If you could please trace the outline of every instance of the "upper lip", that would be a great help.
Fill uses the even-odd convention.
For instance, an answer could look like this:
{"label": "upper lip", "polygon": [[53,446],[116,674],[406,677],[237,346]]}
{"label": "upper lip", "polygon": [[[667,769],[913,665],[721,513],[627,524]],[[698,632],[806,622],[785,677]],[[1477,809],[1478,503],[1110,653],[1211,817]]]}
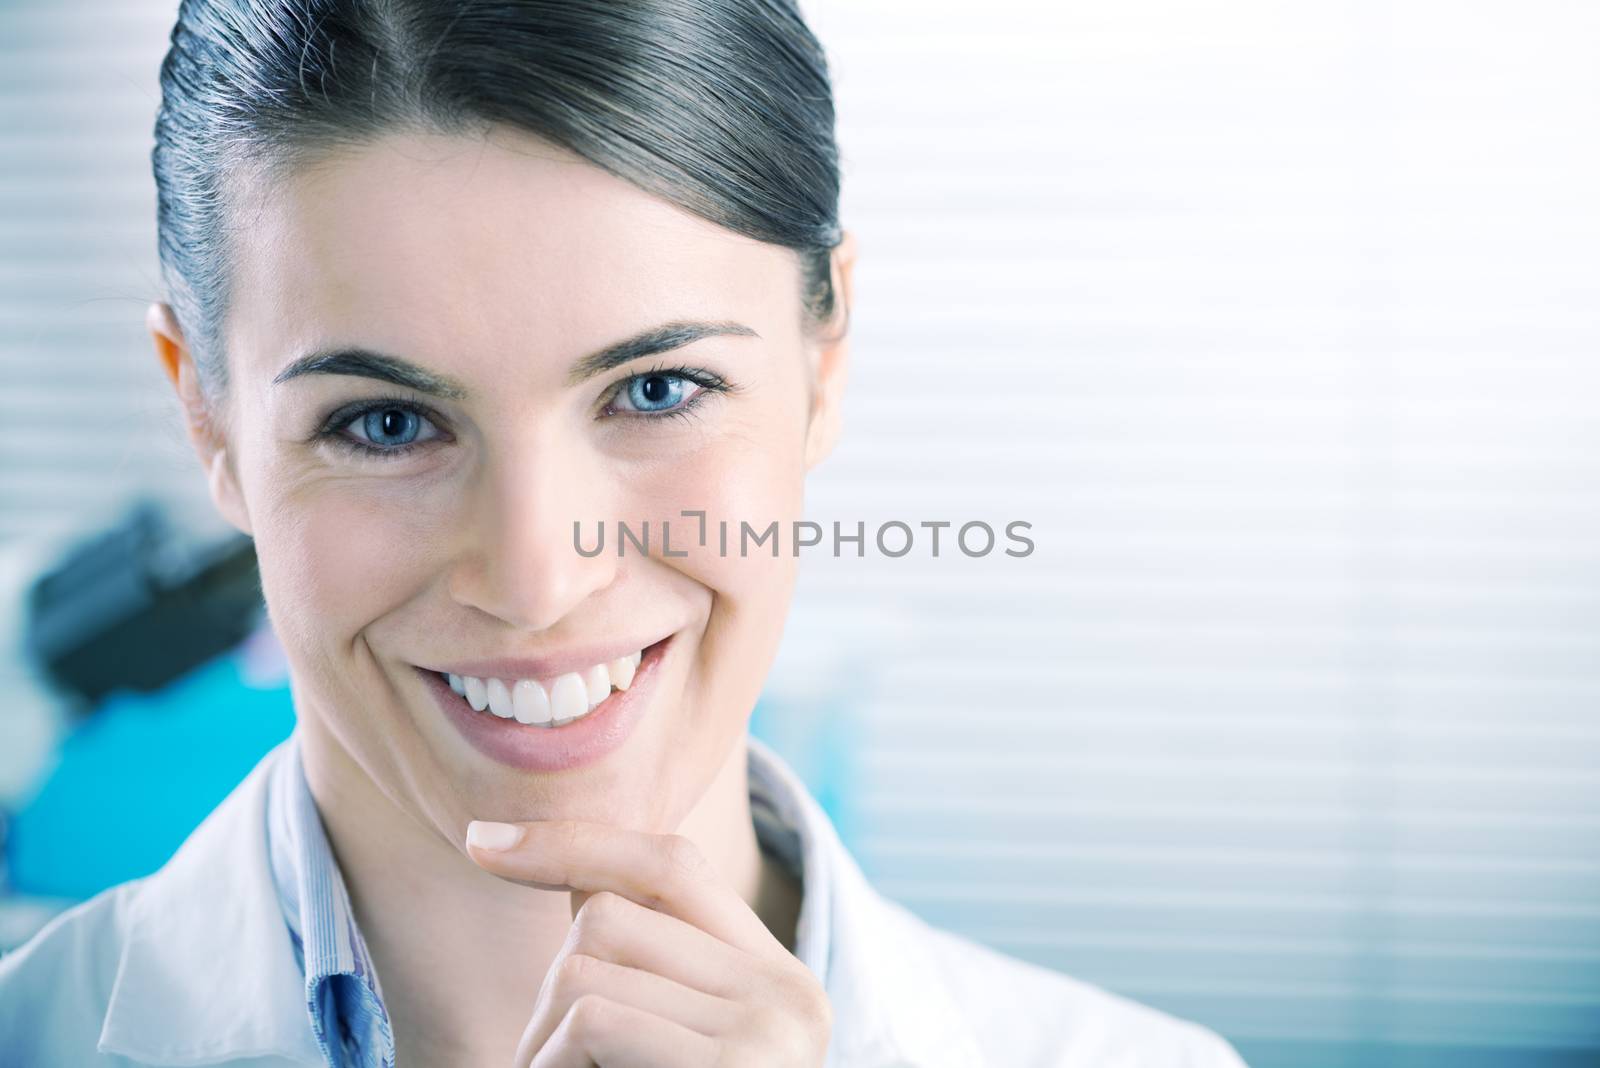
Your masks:
{"label": "upper lip", "polygon": [[604,664],[645,649],[664,639],[637,641],[631,644],[617,641],[564,649],[536,657],[505,657],[457,661],[432,666],[426,669],[466,677],[512,679],[534,679],[551,678],[571,672],[581,672],[597,664]]}

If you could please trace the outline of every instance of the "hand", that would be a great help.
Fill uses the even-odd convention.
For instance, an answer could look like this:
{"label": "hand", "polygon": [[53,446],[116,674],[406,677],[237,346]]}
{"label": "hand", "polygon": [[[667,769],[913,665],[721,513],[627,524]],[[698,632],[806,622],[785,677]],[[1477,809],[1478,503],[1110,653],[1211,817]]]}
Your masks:
{"label": "hand", "polygon": [[540,821],[516,824],[472,824],[467,849],[473,860],[494,875],[541,889],[573,891],[574,924],[543,983],[514,1062],[518,1068],[815,1068],[823,1062],[831,1030],[831,1009],[821,983],[770,932],[742,898],[720,878],[695,844],[684,836],[651,834],[584,821]]}

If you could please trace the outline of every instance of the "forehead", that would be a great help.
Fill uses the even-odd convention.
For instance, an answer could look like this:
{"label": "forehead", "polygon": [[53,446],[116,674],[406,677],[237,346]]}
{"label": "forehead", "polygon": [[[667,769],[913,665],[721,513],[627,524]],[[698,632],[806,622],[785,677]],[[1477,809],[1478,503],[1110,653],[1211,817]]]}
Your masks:
{"label": "forehead", "polygon": [[501,127],[484,137],[407,133],[339,151],[273,182],[250,186],[232,256],[232,294],[226,327],[229,349],[247,377],[270,377],[299,351],[327,343],[359,343],[456,364],[467,354],[552,364],[662,321],[682,318],[741,319],[769,338],[798,332],[798,266],[792,252],[718,227],[531,135]]}

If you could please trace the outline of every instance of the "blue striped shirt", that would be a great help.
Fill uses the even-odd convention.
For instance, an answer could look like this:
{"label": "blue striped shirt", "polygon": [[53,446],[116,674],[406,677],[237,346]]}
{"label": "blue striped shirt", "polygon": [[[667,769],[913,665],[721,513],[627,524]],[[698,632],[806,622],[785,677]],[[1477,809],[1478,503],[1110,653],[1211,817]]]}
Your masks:
{"label": "blue striped shirt", "polygon": [[[377,976],[351,908],[349,897],[305,777],[298,730],[291,735],[267,785],[268,848],[277,895],[305,980],[306,1005],[316,1039],[330,1068],[394,1068],[396,1056],[392,1029]],[[802,905],[796,932],[795,954],[822,980],[827,975],[829,896],[825,855],[811,841],[796,790],[804,788],[777,766],[776,758],[754,739],[749,742],[748,776],[752,818],[762,851],[776,858],[802,885]]]}
{"label": "blue striped shirt", "polygon": [[268,785],[267,815],[269,856],[279,901],[305,978],[305,996],[314,1034],[330,1068],[394,1068],[396,1057],[393,1036],[377,975],[355,922],[348,895],[306,780],[296,731],[289,740],[286,758],[278,762]]}

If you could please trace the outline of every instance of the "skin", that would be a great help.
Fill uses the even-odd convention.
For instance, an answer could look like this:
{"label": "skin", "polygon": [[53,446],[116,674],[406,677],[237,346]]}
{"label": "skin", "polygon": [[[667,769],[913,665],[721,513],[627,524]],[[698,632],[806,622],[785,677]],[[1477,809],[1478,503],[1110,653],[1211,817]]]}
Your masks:
{"label": "skin", "polygon": [[[309,163],[275,184],[239,179],[247,241],[237,243],[225,332],[230,382],[221,400],[207,400],[171,307],[152,304],[147,321],[221,515],[254,538],[268,613],[289,660],[308,778],[382,982],[402,1064],[616,1065],[686,1063],[820,1064],[830,1016],[823,990],[791,953],[800,889],[757,848],[744,778],[748,718],[776,651],[794,582],[794,555],[722,556],[673,531],[686,557],[606,552],[588,559],[573,550],[573,521],[673,519],[685,508],[760,526],[800,518],[805,475],[835,444],[847,342],[804,319],[796,254],[719,228],[524,132],[497,127],[481,138],[404,132]],[[626,743],[597,763],[552,773],[519,772],[477,753],[442,714],[415,667],[477,657],[541,655],[627,636],[645,644],[674,633],[646,714]],[[350,374],[273,379],[295,357],[334,345],[375,349],[459,381],[467,395],[445,399]],[[352,402],[390,395],[413,401],[421,420],[375,445],[420,442],[404,455],[366,459],[313,436],[330,414]],[[582,356],[652,325],[688,319],[742,322],[758,337],[708,337],[573,384],[568,373]],[[737,388],[701,395],[683,419],[638,414],[614,398],[630,376],[674,365],[713,371]],[[521,824],[523,840],[505,851],[466,845],[471,820]],[[839,305],[848,306],[855,241],[848,235],[833,257]],[[355,416],[336,432],[360,442],[372,423]],[[718,962],[691,975],[683,961]]]}

